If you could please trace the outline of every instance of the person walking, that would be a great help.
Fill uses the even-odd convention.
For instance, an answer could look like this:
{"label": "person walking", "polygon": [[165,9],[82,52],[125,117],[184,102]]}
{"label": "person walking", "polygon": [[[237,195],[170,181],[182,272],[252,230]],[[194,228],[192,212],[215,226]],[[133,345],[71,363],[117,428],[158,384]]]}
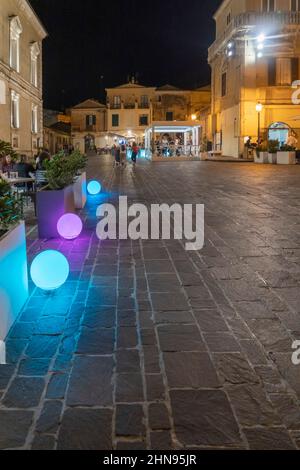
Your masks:
{"label": "person walking", "polygon": [[126,158],[127,154],[126,145],[124,144],[121,145],[120,154],[120,162],[122,167],[125,168],[126,166]]}
{"label": "person walking", "polygon": [[120,146],[115,146],[114,149],[115,166],[115,167],[119,167],[120,165]]}
{"label": "person walking", "polygon": [[136,165],[137,157],[139,152],[139,148],[135,142],[134,142],[132,146],[132,154],[131,159],[134,167]]}

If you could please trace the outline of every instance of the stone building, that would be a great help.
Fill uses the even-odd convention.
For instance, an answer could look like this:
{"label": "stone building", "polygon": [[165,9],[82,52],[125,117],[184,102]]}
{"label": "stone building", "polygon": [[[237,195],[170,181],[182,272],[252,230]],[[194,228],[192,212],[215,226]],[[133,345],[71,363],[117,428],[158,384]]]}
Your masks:
{"label": "stone building", "polygon": [[251,136],[253,141],[266,141],[270,139],[278,140],[281,144],[285,143],[290,135],[295,133],[299,143],[300,139],[299,108],[292,103],[293,82],[299,79],[300,35],[300,0],[224,0],[214,17],[216,22],[216,38],[209,50],[209,61],[212,71],[212,131],[215,150],[221,152],[226,156],[240,157],[244,152],[245,143]]}
{"label": "stone building", "polygon": [[70,109],[71,122],[72,140],[74,147],[79,149],[81,152],[86,153],[93,151],[97,148],[105,148],[107,135],[106,132],[107,128],[106,121],[106,106],[94,99],[88,99]]}
{"label": "stone building", "polygon": [[58,152],[63,149],[69,148],[72,146],[71,127],[71,118],[69,115],[53,110],[44,109],[43,116],[44,114],[43,141],[43,145],[50,153],[52,155]]}
{"label": "stone building", "polygon": [[211,98],[210,86],[192,90],[184,90],[168,85],[159,88],[142,86],[133,80],[128,83],[114,88],[107,88],[107,102],[106,106],[93,99],[88,100],[75,106],[70,110],[72,129],[72,141],[75,148],[79,148],[82,152],[109,147],[122,140],[129,142],[135,141],[142,146],[145,142],[145,133],[153,124],[157,125],[161,123],[178,121],[188,123],[197,121],[201,133],[199,137],[207,136],[209,129],[209,121]]}
{"label": "stone building", "polygon": [[43,26],[27,0],[1,0],[0,5],[0,127],[0,139],[11,143],[16,152],[27,154],[29,156],[33,155],[42,144],[43,130],[42,95],[42,42],[47,34]]}
{"label": "stone building", "polygon": [[133,79],[131,82],[114,88],[110,88],[106,90],[107,94],[107,121],[108,143],[112,145],[114,138],[126,138],[129,142],[134,140],[139,143],[143,143],[145,131],[152,119],[152,103],[155,93],[155,87],[147,87],[140,85]]}

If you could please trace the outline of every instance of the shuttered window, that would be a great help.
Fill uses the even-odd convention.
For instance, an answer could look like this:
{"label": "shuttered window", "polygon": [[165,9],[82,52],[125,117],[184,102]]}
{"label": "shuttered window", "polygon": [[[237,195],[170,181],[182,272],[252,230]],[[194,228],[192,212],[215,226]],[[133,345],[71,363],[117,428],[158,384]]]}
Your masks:
{"label": "shuttered window", "polygon": [[268,64],[268,85],[271,86],[275,86],[276,84],[276,59],[274,58],[270,58]]}

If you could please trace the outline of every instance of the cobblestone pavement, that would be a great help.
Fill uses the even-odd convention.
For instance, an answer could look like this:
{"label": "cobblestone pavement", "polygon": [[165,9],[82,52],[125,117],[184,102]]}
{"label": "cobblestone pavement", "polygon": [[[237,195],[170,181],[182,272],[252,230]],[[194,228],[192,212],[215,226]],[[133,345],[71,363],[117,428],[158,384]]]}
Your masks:
{"label": "cobblestone pavement", "polygon": [[[36,240],[34,231],[28,238],[29,259],[42,249],[57,248],[69,257],[72,272],[67,283],[56,294],[46,295],[31,286],[31,296],[7,341],[8,365],[0,367],[0,448],[45,449],[152,449],[156,450],[205,448],[248,449],[300,449],[300,367],[293,366],[291,361],[293,340],[300,339],[300,178],[300,167],[283,167],[203,162],[140,164],[136,170],[114,171],[107,156],[90,160],[89,175],[101,178],[108,194],[91,199],[83,213],[86,229],[79,240],[72,242]],[[119,194],[128,195],[130,202],[153,203],[206,203],[206,245],[201,252],[186,252],[179,241],[108,241],[100,243],[95,234],[96,208],[100,201],[117,198]]]}

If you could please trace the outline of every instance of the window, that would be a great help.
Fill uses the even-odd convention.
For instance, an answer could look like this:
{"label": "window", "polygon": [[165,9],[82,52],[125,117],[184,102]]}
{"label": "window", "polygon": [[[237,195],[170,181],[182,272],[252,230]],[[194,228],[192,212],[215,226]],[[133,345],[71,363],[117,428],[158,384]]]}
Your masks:
{"label": "window", "polygon": [[113,104],[114,108],[118,109],[119,108],[121,107],[121,96],[114,96],[113,100]]}
{"label": "window", "polygon": [[221,85],[221,96],[224,97],[227,93],[227,74],[226,72],[222,74]]}
{"label": "window", "polygon": [[18,129],[20,125],[19,120],[19,96],[15,91],[11,91],[11,124],[12,128]]}
{"label": "window", "polygon": [[262,0],[262,11],[265,12],[274,12],[275,10],[275,0]]}
{"label": "window", "polygon": [[140,115],[139,120],[139,125],[142,126],[148,126],[148,115]]}
{"label": "window", "polygon": [[147,95],[143,95],[141,98],[141,107],[144,108],[148,108],[149,104],[148,96]]}
{"label": "window", "polygon": [[87,115],[86,118],[86,125],[87,127],[91,127],[96,125],[96,115]]}
{"label": "window", "polygon": [[272,57],[268,59],[268,86],[275,86],[276,84],[276,58]]}
{"label": "window", "polygon": [[32,115],[31,119],[32,133],[36,134],[37,132],[38,134],[38,106],[36,105],[32,105]]}
{"label": "window", "polygon": [[0,80],[0,105],[2,104],[6,104],[6,89],[5,82],[2,80]]}
{"label": "window", "polygon": [[172,121],[174,120],[173,116],[173,112],[166,112],[166,121]]}
{"label": "window", "polygon": [[291,73],[291,59],[289,58],[277,58],[276,61],[276,84],[279,85],[291,85],[292,80]]}
{"label": "window", "polygon": [[33,84],[36,88],[38,85],[38,57],[40,54],[40,49],[38,43],[37,44],[36,42],[31,44],[30,48],[31,64],[31,79],[30,79],[32,86]]}
{"label": "window", "polygon": [[300,0],[291,0],[291,11],[300,11]]}
{"label": "window", "polygon": [[113,114],[112,117],[112,127],[119,127],[119,114]]}
{"label": "window", "polygon": [[10,19],[10,64],[11,68],[12,68],[18,72],[19,72],[20,44],[20,36],[23,30],[20,22],[19,18],[15,16]]}

